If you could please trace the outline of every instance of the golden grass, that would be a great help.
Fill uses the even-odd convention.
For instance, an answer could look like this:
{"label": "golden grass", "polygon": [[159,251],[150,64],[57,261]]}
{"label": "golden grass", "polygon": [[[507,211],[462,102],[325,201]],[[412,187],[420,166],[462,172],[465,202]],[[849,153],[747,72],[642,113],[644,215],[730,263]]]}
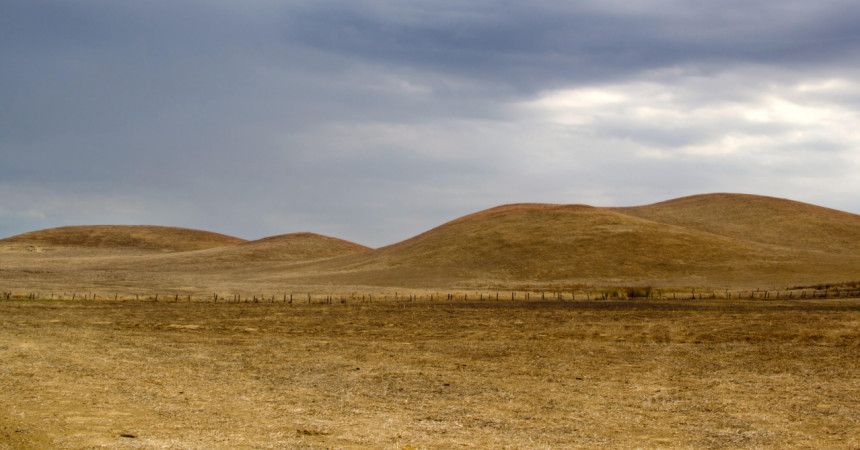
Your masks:
{"label": "golden grass", "polygon": [[[833,254],[789,246],[781,246],[720,235],[697,229],[643,219],[602,208],[578,205],[556,205],[522,204],[494,208],[453,221],[408,240],[374,251],[322,262],[308,268],[307,272],[318,271],[324,278],[350,284],[365,284],[420,286],[541,286],[553,282],[574,286],[584,284],[640,284],[709,286],[778,285],[796,280],[833,279],[850,278],[860,265],[857,255]],[[860,224],[860,217],[854,216],[854,221]],[[850,235],[860,238],[860,231]],[[792,220],[803,221],[803,215]]]}
{"label": "golden grass", "polygon": [[330,258],[364,252],[372,249],[362,245],[332,237],[306,232],[280,235],[242,243],[233,246],[221,247],[207,251],[186,255],[188,259],[204,260],[211,259],[241,262],[262,261],[304,262]]}
{"label": "golden grass", "polygon": [[[710,194],[634,208],[599,208],[582,205],[517,204],[498,207],[457,219],[402,242],[374,250],[350,242],[310,233],[297,233],[248,242],[229,243],[231,238],[198,231],[147,227],[78,227],[29,233],[0,241],[0,289],[33,292],[116,292],[127,295],[150,293],[203,295],[219,291],[244,294],[298,292],[330,293],[385,292],[397,289],[430,290],[569,290],[587,287],[652,286],[659,289],[689,287],[722,289],[777,288],[854,280],[860,272],[860,216],[782,199],[736,194]],[[198,249],[202,244],[218,247]],[[175,251],[187,247],[195,250]]]}
{"label": "golden grass", "polygon": [[860,382],[855,374],[860,354],[860,300],[807,301],[579,302],[392,302],[303,305],[121,302],[0,302],[0,448],[81,448],[104,447],[167,448],[557,448],[587,447],[758,448],[856,448],[860,443]]}
{"label": "golden grass", "polygon": [[[858,289],[860,216],[779,199],[718,193],[633,208],[597,208],[581,205],[507,205],[460,218],[408,240],[376,250],[312,233],[294,233],[251,242],[212,233],[163,227],[71,227],[35,232],[0,240],[0,291],[66,298],[97,295],[103,301],[0,301],[0,448],[383,448],[758,447],[860,447],[860,382],[855,374],[860,356],[860,299],[791,299],[739,300],[736,291],[749,288]],[[693,301],[647,299],[648,292],[692,294],[691,286],[707,298]],[[543,292],[577,292],[577,301],[538,301]],[[531,301],[508,301],[511,290],[529,291]],[[707,299],[729,288],[734,298]],[[603,297],[636,299],[594,302]]]}
{"label": "golden grass", "polygon": [[860,249],[860,219],[857,215],[785,199],[743,194],[708,194],[681,198],[651,205],[625,208],[611,208],[614,211],[649,220],[693,229],[741,240],[838,254],[857,253]]}
{"label": "golden grass", "polygon": [[113,225],[96,225],[92,226],[71,226],[35,231],[0,240],[0,247],[15,247],[31,245],[47,248],[127,249],[173,251],[191,251],[241,243],[245,240],[212,232],[174,227]]}

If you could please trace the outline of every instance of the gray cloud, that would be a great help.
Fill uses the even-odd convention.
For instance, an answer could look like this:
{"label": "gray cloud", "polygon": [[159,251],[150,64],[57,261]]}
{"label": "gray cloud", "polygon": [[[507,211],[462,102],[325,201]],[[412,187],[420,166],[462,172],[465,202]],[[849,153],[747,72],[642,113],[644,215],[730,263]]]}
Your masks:
{"label": "gray cloud", "polygon": [[0,8],[0,236],[73,223],[152,223],[203,228],[248,238],[302,230],[323,232],[375,246],[393,243],[463,214],[502,203],[530,201],[616,205],[642,203],[708,191],[741,191],[782,196],[860,212],[853,172],[860,167],[857,75],[860,8],[851,2],[687,2],[673,1],[623,2],[387,1],[313,2],[139,2],[30,0],[4,2]]}
{"label": "gray cloud", "polygon": [[[496,82],[536,90],[578,82],[600,82],[633,76],[638,72],[676,65],[698,64],[701,70],[714,71],[710,65],[745,62],[809,65],[856,55],[860,34],[857,30],[858,8],[850,3],[768,2],[716,2],[692,4],[688,2],[646,2],[632,11],[628,5],[571,4],[547,2],[528,3],[494,2],[425,4],[408,8],[387,7],[368,2],[351,2],[338,5],[311,3],[288,17],[286,29],[287,38],[312,47],[357,58],[395,65],[404,65],[480,78],[483,82]],[[840,60],[840,65],[857,64]]]}

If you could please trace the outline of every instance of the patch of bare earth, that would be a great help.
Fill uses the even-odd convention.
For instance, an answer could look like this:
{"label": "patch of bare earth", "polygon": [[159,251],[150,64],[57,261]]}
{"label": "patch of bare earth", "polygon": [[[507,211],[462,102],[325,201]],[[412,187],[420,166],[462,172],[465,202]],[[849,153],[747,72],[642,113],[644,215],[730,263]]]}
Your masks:
{"label": "patch of bare earth", "polygon": [[860,299],[810,301],[570,302],[390,302],[333,304],[88,302],[0,302],[0,448],[89,447],[190,448],[222,447],[255,448],[303,447],[308,448],[414,448],[705,447],[857,447],[860,443],[860,345]]}

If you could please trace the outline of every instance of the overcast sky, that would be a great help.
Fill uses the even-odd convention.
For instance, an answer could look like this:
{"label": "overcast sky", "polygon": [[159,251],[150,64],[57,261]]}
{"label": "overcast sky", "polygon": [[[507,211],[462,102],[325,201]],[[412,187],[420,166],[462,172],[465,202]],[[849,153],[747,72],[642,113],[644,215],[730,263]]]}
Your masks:
{"label": "overcast sky", "polygon": [[513,202],[582,203],[598,206],[640,205],[698,193],[741,192],[789,198],[857,213],[860,209],[860,8],[857,1],[761,0],[701,1],[422,0],[276,1],[172,0],[0,0],[0,237],[55,226],[89,224],[155,224],[205,229],[249,239],[298,231],[314,231],[376,247],[394,243],[464,214]]}

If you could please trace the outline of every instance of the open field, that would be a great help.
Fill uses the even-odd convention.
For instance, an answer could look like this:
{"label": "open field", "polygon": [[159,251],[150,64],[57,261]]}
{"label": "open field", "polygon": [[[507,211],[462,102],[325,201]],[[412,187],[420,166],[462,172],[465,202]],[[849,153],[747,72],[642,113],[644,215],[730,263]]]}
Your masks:
{"label": "open field", "polygon": [[860,437],[860,299],[780,300],[761,300],[502,302],[394,302],[313,304],[66,301],[1,301],[0,315],[0,448],[88,447],[175,448],[239,447],[252,448],[379,448],[479,447],[548,448],[571,447],[859,447]]}
{"label": "open field", "polygon": [[759,447],[860,448],[860,281],[860,216],[783,199],[737,194],[711,194],[628,208],[533,204],[505,205],[455,219],[407,240],[377,249],[314,233],[292,233],[252,241],[199,230],[151,226],[79,226],[43,230],[0,239],[0,448],[92,447],[175,448],[360,448]]}

